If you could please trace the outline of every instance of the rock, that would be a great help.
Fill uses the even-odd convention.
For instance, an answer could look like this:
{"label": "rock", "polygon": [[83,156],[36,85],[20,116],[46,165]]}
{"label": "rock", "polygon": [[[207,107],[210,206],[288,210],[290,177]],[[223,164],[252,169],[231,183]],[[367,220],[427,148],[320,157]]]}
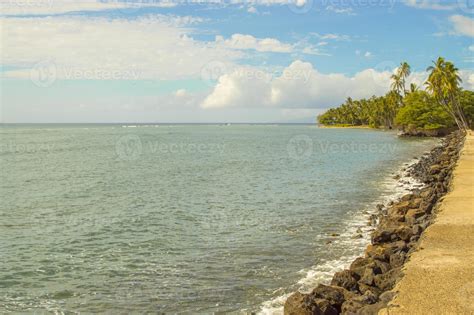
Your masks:
{"label": "rock", "polygon": [[320,284],[309,294],[310,298],[314,300],[319,299],[324,299],[328,301],[333,307],[340,311],[342,303],[347,299],[351,298],[353,296],[347,290],[341,287],[324,285]]}
{"label": "rock", "polygon": [[379,296],[382,292],[379,288],[372,286],[367,285],[359,282],[359,289],[362,294],[365,294],[365,292],[369,291],[376,296]]}
{"label": "rock", "polygon": [[375,244],[380,244],[385,243],[391,241],[393,235],[395,231],[395,229],[385,229],[379,228],[374,231],[372,235],[372,244],[377,245]]}
{"label": "rock", "polygon": [[339,314],[338,310],[331,305],[330,302],[324,299],[318,299],[315,301],[321,311],[321,314],[326,315],[337,315]]}
{"label": "rock", "polygon": [[288,297],[284,306],[284,315],[319,315],[323,314],[322,310],[319,307],[315,302],[308,299],[308,296],[299,292],[297,292]]}
{"label": "rock", "polygon": [[375,263],[376,268],[374,268],[374,270],[375,274],[384,273],[388,272],[391,268],[390,264],[385,262],[381,260],[374,260],[374,265]]}
{"label": "rock", "polygon": [[358,296],[354,298],[353,299],[353,300],[361,302],[364,304],[373,304],[377,302],[378,301],[378,297],[369,289],[370,290],[366,290],[363,295]]}
{"label": "rock", "polygon": [[375,274],[374,269],[371,267],[366,267],[363,275],[361,279],[360,278],[360,283],[362,283],[371,286],[374,284],[374,280]]}
{"label": "rock", "polygon": [[347,300],[349,301],[345,301],[342,306],[341,309],[342,314],[352,315],[353,314],[357,314],[358,310],[363,307],[365,306],[365,304],[359,301],[351,300]]}
{"label": "rock", "polygon": [[409,201],[414,198],[414,195],[412,194],[407,194],[403,196],[400,199],[401,202],[404,202]]}
{"label": "rock", "polygon": [[397,267],[397,268],[392,269],[386,273],[377,275],[374,277],[374,281],[375,285],[383,291],[390,290],[393,288],[397,280],[398,280],[401,275],[401,267]]}
{"label": "rock", "polygon": [[395,297],[396,293],[396,292],[391,291],[387,291],[380,294],[379,299],[382,302],[386,304],[387,304]]}
{"label": "rock", "polygon": [[[409,241],[411,237],[413,234],[412,228],[411,228],[407,226],[402,226],[396,230],[395,235],[399,238],[395,238],[395,240],[401,239],[401,240],[405,241]],[[392,240],[393,238],[393,233],[392,235]]]}
{"label": "rock", "polygon": [[363,238],[363,235],[359,233],[360,234],[356,234],[351,237],[353,239],[358,239]]}
{"label": "rock", "polygon": [[358,284],[357,282],[360,278],[360,276],[356,273],[350,270],[344,270],[336,273],[333,278],[331,282],[331,285],[335,286],[339,286],[344,288],[350,291],[357,291],[358,289]]}
{"label": "rock", "polygon": [[357,315],[371,315],[378,314],[379,311],[386,306],[386,304],[382,302],[378,302],[378,303],[370,305],[366,305],[359,309],[357,313]]}
{"label": "rock", "polygon": [[390,265],[392,268],[396,268],[402,266],[406,259],[406,255],[404,252],[400,251],[400,252],[395,253],[390,256]]}
{"label": "rock", "polygon": [[405,221],[410,225],[414,225],[418,218],[423,217],[421,216],[425,215],[425,212],[419,209],[412,209],[408,210],[405,216]]}
{"label": "rock", "polygon": [[436,174],[438,174],[442,168],[441,165],[437,164],[433,165],[430,168],[430,173],[431,175]]}
{"label": "rock", "polygon": [[373,259],[366,258],[362,257],[358,257],[352,262],[349,269],[353,272],[357,274],[359,276],[359,280],[363,275],[365,270],[365,268],[369,263],[373,262]]}
{"label": "rock", "polygon": [[406,212],[410,207],[411,202],[408,200],[404,201],[402,201],[393,205],[393,206],[388,209],[387,214],[390,216],[406,215]]}
{"label": "rock", "polygon": [[415,235],[419,236],[423,231],[423,227],[421,225],[417,224],[418,225],[414,225],[412,229],[414,235]]}

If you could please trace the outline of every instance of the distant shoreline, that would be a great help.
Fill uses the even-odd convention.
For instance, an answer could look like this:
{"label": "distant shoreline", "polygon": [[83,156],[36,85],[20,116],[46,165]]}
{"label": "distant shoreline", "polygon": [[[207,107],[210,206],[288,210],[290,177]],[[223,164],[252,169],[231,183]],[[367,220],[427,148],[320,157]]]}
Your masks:
{"label": "distant shoreline", "polygon": [[318,125],[319,128],[338,129],[368,129],[381,130],[377,128],[373,128],[367,125],[362,125],[358,126],[352,125],[347,126],[345,125]]}

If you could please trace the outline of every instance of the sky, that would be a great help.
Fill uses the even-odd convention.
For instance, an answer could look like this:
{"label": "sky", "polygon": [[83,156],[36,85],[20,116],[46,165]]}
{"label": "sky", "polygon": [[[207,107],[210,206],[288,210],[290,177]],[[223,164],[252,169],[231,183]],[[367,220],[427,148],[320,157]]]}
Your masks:
{"label": "sky", "polygon": [[408,81],[422,86],[426,78],[426,68],[440,55],[453,62],[460,70],[464,88],[474,90],[474,0],[466,0],[163,0],[0,0],[0,123],[132,123],[289,122],[314,122],[317,115],[328,108],[337,106],[348,97],[360,98],[386,94],[390,85],[390,76],[402,61],[407,61],[414,71]]}

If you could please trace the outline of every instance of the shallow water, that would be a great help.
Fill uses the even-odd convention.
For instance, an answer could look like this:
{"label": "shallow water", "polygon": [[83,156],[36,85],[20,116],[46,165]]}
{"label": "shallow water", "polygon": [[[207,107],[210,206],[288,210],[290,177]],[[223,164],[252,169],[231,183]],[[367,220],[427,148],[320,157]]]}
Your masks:
{"label": "shallow water", "polygon": [[178,312],[195,313],[263,311],[269,313],[280,306],[284,296],[295,289],[308,288],[329,276],[363,249],[367,239],[351,239],[357,227],[365,230],[364,210],[373,208],[374,203],[401,190],[391,177],[402,165],[431,148],[436,141],[427,139],[398,139],[394,133],[365,130],[323,129],[302,125],[234,125],[230,126],[182,125],[124,127],[107,125],[50,126],[3,126],[0,130],[1,201],[0,206],[0,312],[15,311],[110,312]]}

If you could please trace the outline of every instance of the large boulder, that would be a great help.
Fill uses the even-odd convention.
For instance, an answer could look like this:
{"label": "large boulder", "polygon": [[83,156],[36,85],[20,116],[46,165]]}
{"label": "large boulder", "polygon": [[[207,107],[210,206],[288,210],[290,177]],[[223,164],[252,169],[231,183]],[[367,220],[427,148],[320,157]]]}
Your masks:
{"label": "large boulder", "polygon": [[410,225],[414,225],[417,221],[420,218],[425,215],[425,212],[421,209],[416,208],[416,209],[409,209],[405,215],[405,221]]}
{"label": "large boulder", "polygon": [[322,311],[316,303],[316,302],[308,298],[308,296],[299,292],[297,292],[288,297],[284,306],[284,315],[322,315],[323,313]]}
{"label": "large boulder", "polygon": [[373,304],[364,306],[358,310],[357,315],[371,315],[378,314],[379,311],[386,306],[386,304],[382,302],[380,302]]}
{"label": "large boulder", "polygon": [[335,286],[331,286],[319,284],[309,295],[312,300],[323,299],[327,300],[333,307],[339,311],[341,310],[341,307],[345,300],[352,298],[355,294],[341,287]]}
{"label": "large boulder", "polygon": [[397,267],[392,269],[386,273],[377,275],[374,277],[374,281],[375,285],[383,291],[391,290],[402,275],[401,271],[401,267]]}
{"label": "large boulder", "polygon": [[350,270],[355,273],[359,276],[359,280],[363,275],[365,270],[365,267],[369,264],[373,262],[373,259],[368,257],[358,257],[352,262],[350,266]]}
{"label": "large boulder", "polygon": [[357,281],[361,278],[360,277],[356,272],[349,270],[342,270],[344,271],[337,272],[333,277],[332,282],[331,280],[331,285],[335,286],[339,286],[344,288],[350,291],[357,291],[358,289],[358,285]]}

